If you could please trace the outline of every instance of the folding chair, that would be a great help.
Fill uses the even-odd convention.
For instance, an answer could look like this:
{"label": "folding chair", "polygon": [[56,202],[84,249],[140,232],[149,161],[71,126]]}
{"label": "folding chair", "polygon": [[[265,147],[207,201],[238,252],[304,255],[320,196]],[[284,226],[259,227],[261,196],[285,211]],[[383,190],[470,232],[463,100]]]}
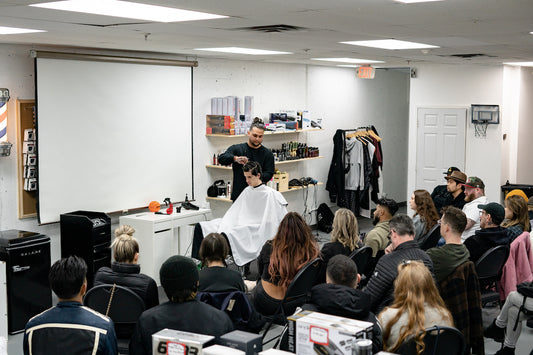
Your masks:
{"label": "folding chair", "polygon": [[510,249],[508,245],[499,245],[488,250],[481,256],[475,264],[476,272],[478,276],[481,292],[482,307],[491,302],[500,301],[500,297],[497,282],[501,277],[503,267],[505,264],[509,255]]}
{"label": "folding chair", "polygon": [[357,270],[360,275],[365,274],[367,268],[372,257],[372,248],[371,248],[367,246],[363,246],[363,247],[357,249],[349,256],[355,263],[357,267]]}
{"label": "folding chair", "polygon": [[440,231],[440,226],[439,224],[435,224],[428,232],[417,241],[419,245],[420,249],[424,250],[424,251],[437,246],[439,240],[441,236]]}
{"label": "folding chair", "polygon": [[[453,327],[441,326],[434,326],[426,329],[426,334],[423,340],[425,347],[423,354],[439,355],[462,354],[464,353],[465,343],[463,335],[460,331]],[[411,337],[394,352],[396,353],[406,355],[417,355],[416,344],[413,337]]]}

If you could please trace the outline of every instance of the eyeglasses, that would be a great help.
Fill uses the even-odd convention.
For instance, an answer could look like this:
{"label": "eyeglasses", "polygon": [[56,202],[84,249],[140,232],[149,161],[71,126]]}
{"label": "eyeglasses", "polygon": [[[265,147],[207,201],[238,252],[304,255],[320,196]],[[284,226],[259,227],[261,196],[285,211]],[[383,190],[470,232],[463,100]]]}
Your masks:
{"label": "eyeglasses", "polygon": [[487,214],[485,210],[482,210],[479,212],[480,216],[485,215]]}

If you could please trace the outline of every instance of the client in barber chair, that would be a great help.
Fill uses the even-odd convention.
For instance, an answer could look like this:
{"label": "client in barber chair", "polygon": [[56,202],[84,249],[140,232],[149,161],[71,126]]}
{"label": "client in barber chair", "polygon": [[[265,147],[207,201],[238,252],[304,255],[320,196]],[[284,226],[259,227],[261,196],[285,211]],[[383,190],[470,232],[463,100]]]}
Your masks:
{"label": "client in barber chair", "polygon": [[192,251],[192,257],[198,259],[200,246],[204,236],[210,233],[222,233],[228,240],[232,255],[236,265],[243,266],[257,258],[265,242],[273,238],[281,221],[287,212],[287,201],[279,192],[263,184],[261,180],[261,167],[257,162],[251,161],[243,165],[243,170],[248,186],[238,197],[222,218],[198,223],[195,228]]}

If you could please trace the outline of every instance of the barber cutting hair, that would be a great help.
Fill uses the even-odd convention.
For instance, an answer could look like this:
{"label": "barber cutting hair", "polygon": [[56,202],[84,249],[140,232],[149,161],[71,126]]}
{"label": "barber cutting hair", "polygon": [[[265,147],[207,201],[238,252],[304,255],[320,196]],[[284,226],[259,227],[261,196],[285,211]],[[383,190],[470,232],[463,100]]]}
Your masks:
{"label": "barber cutting hair", "polygon": [[265,129],[262,119],[255,117],[248,132],[248,142],[237,144],[231,146],[223,153],[218,158],[221,165],[232,165],[233,175],[233,189],[231,195],[231,200],[235,201],[246,187],[247,182],[244,176],[242,167],[250,161],[255,161],[260,165],[262,173],[260,179],[265,183],[271,180],[274,173],[274,156],[270,149],[266,148],[262,144]]}

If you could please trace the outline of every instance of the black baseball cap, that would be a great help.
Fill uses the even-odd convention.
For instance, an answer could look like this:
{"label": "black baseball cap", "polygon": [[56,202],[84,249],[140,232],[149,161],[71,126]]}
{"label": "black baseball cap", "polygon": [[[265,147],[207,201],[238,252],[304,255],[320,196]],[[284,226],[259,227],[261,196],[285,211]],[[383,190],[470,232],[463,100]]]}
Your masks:
{"label": "black baseball cap", "polygon": [[489,213],[491,217],[494,224],[498,225],[504,220],[505,216],[505,210],[503,206],[498,203],[494,202],[491,202],[487,204],[479,204],[477,207],[482,210],[485,210],[488,215]]}

